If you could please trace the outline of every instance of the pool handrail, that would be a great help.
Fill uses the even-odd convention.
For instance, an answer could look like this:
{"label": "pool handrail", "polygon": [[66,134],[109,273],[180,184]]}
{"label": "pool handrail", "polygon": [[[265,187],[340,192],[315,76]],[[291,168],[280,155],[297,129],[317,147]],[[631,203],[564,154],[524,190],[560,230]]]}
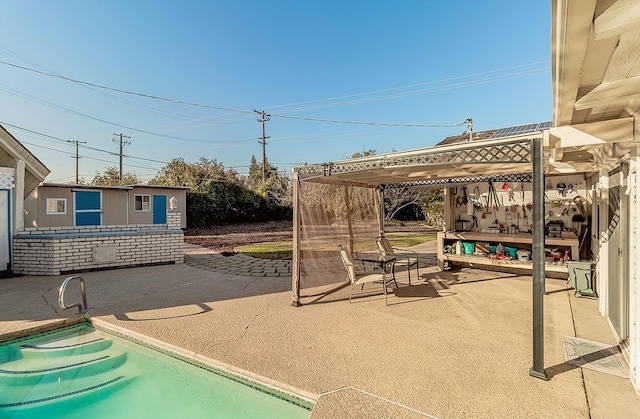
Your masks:
{"label": "pool handrail", "polygon": [[[66,310],[74,307],[78,307],[78,313],[84,316],[91,310],[88,306],[87,301],[85,285],[85,279],[81,276],[70,276],[64,280],[59,290],[59,305],[62,310]],[[78,303],[68,306],[65,305],[64,300],[64,293],[66,289],[67,284],[73,279],[77,279],[80,281],[80,285],[82,297],[82,303]]]}

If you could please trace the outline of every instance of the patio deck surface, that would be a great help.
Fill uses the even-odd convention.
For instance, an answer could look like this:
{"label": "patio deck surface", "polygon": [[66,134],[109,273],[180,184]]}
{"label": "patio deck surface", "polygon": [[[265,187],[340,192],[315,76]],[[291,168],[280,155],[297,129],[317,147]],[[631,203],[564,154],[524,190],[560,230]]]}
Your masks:
{"label": "patio deck surface", "polygon": [[[433,264],[420,270],[421,276],[410,288],[399,274],[401,287],[390,295],[387,307],[379,286],[369,286],[356,292],[353,304],[349,304],[347,287],[315,303],[292,308],[291,279],[287,276],[259,276],[225,272],[215,262],[208,265],[201,260],[208,251],[188,246],[186,254],[198,254],[199,268],[183,264],[84,273],[91,317],[175,345],[296,389],[318,401],[311,418],[360,417],[392,418],[435,417],[498,417],[577,418],[640,417],[640,399],[627,379],[570,365],[564,361],[562,335],[616,344],[605,320],[597,312],[598,301],[576,298],[562,280],[548,279],[545,301],[545,365],[551,379],[545,382],[527,375],[532,362],[531,277],[469,269],[441,272]],[[20,277],[0,280],[0,336],[75,316],[57,308],[57,291],[64,277]],[[435,241],[417,247],[433,261]],[[70,285],[66,301],[79,298]]]}

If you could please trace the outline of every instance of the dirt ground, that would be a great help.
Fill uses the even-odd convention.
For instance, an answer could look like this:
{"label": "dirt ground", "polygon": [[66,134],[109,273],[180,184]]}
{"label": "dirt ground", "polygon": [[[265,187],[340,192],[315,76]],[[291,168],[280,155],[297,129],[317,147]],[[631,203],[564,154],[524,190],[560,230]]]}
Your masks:
{"label": "dirt ground", "polygon": [[[208,248],[217,252],[226,252],[233,253],[236,247],[249,244],[273,241],[278,241],[291,240],[293,236],[293,232],[292,221],[289,220],[285,221],[275,221],[259,223],[251,223],[217,226],[205,228],[196,228],[186,229],[184,233],[184,239],[186,243],[194,244]],[[433,230],[421,223],[394,223],[389,225],[384,229],[387,231],[429,231]]]}
{"label": "dirt ground", "polygon": [[234,252],[234,248],[243,245],[272,241],[288,240],[292,240],[292,221],[273,221],[271,222],[238,224],[219,226],[214,226],[206,228],[198,228],[186,229],[184,233],[184,242],[205,247],[218,252]]}

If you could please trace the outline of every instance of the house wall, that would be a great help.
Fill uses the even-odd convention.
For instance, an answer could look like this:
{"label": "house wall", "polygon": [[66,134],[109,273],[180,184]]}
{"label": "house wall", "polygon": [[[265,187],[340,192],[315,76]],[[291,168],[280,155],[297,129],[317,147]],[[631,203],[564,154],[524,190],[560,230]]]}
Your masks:
{"label": "house wall", "polygon": [[[181,228],[186,228],[186,190],[182,189],[169,188],[151,187],[137,186],[128,192],[129,214],[129,222],[135,224],[153,224],[153,195],[162,195],[166,196],[166,206],[165,211],[169,211],[169,199],[175,196],[178,202],[177,210],[182,214]],[[135,211],[135,195],[149,195],[151,198],[151,207],[149,211]]]}
{"label": "house wall", "polygon": [[[622,220],[628,219],[628,235],[625,247],[621,250],[627,254],[622,271],[627,273],[623,280],[628,280],[628,294],[624,296],[628,304],[628,341],[620,343],[629,358],[630,380],[636,390],[640,392],[640,264],[637,257],[637,250],[640,246],[640,202],[638,198],[638,186],[640,182],[640,151],[638,146],[632,145],[629,159],[629,171],[626,187],[623,191],[627,198],[627,205],[622,211]],[[593,210],[594,234],[592,238],[592,247],[596,264],[596,288],[599,298],[599,312],[609,320],[610,283],[610,264],[615,262],[610,260],[609,256],[610,246],[618,246],[609,242],[608,231],[609,186],[610,188],[609,172],[615,165],[605,165],[600,170],[598,174],[593,177],[593,191],[594,201]],[[614,327],[610,323],[612,331],[615,335]]]}
{"label": "house wall", "polygon": [[629,309],[630,313],[629,326],[629,349],[630,379],[636,391],[640,391],[640,263],[638,263],[638,258],[633,255],[637,255],[637,251],[640,247],[640,200],[638,197],[638,185],[640,185],[640,146],[636,145],[631,152],[629,180],[631,184],[630,193],[630,232],[629,243],[630,249],[636,249],[632,254],[630,258],[629,277],[630,282]]}
{"label": "house wall", "polygon": [[127,190],[119,190],[106,189],[102,190],[102,225],[117,225],[128,224],[127,213]]}
{"label": "house wall", "polygon": [[79,227],[64,229],[57,227],[47,227],[29,228],[15,235],[13,240],[14,254],[13,272],[27,275],[56,275],[87,270],[128,267],[166,263],[182,263],[184,259],[183,252],[183,232],[180,228],[181,213],[170,211],[167,215],[167,224],[157,225],[119,225]]}
{"label": "house wall", "polygon": [[[69,227],[74,226],[74,188],[38,186],[25,200],[24,208],[25,228],[44,227]],[[114,225],[127,224],[127,190],[121,190],[101,189],[102,213],[102,225]],[[67,203],[66,214],[47,214],[47,198],[66,199]],[[82,190],[90,191],[93,189],[83,189]]]}
{"label": "house wall", "polygon": [[[167,204],[163,211],[169,211],[169,199],[174,196],[178,201],[178,212],[182,214],[180,228],[186,228],[186,190],[182,189],[150,187],[135,187],[131,190],[119,189],[94,189],[101,191],[102,209],[102,225],[153,224],[153,207],[149,211],[141,212],[135,211],[134,200],[135,195],[165,195]],[[40,227],[67,227],[74,226],[74,187],[61,187],[39,186],[24,200],[24,213],[25,227],[29,228]],[[67,209],[66,214],[47,214],[47,198],[58,198],[67,200]],[[93,189],[82,189],[88,191]]]}
{"label": "house wall", "polygon": [[[39,186],[25,199],[24,208],[24,218],[25,228],[62,226],[73,226],[73,194],[70,188],[56,188]],[[58,198],[67,200],[67,210],[65,214],[46,215],[46,206],[47,198]]]}

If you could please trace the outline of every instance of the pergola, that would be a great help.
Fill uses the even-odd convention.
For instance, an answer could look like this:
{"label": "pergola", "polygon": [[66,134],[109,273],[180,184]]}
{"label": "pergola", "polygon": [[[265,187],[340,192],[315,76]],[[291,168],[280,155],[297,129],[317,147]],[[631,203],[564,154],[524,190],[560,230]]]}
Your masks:
{"label": "pergola", "polygon": [[[543,306],[545,273],[544,258],[544,188],[545,160],[544,131],[537,125],[524,134],[503,138],[493,138],[414,150],[297,167],[293,169],[294,185],[294,235],[292,285],[294,306],[301,306],[301,297],[318,294],[305,294],[306,289],[311,288],[309,278],[315,276],[313,286],[317,287],[319,278],[326,281],[325,286],[336,282],[335,275],[328,275],[327,271],[315,272],[317,264],[307,262],[318,257],[318,253],[312,249],[314,241],[307,238],[332,222],[325,215],[312,220],[308,213],[309,202],[313,200],[308,194],[306,185],[311,184],[320,188],[327,187],[324,192],[313,191],[318,203],[327,202],[328,193],[344,199],[343,229],[339,233],[347,236],[350,244],[357,240],[355,221],[352,215],[350,199],[358,189],[376,192],[358,202],[366,201],[371,208],[362,212],[377,215],[378,219],[375,224],[362,223],[360,229],[370,230],[371,235],[375,238],[384,228],[381,212],[382,198],[385,189],[408,186],[443,187],[451,185],[489,180],[525,181],[533,183],[533,245],[532,249],[533,265],[533,365],[529,373],[535,377],[547,379],[544,369],[544,321]],[[325,250],[322,257],[327,261],[327,254],[338,254],[337,246],[342,238],[336,235],[333,249]],[[339,264],[338,259],[333,257],[333,264]],[[325,243],[329,233],[323,232]]]}

